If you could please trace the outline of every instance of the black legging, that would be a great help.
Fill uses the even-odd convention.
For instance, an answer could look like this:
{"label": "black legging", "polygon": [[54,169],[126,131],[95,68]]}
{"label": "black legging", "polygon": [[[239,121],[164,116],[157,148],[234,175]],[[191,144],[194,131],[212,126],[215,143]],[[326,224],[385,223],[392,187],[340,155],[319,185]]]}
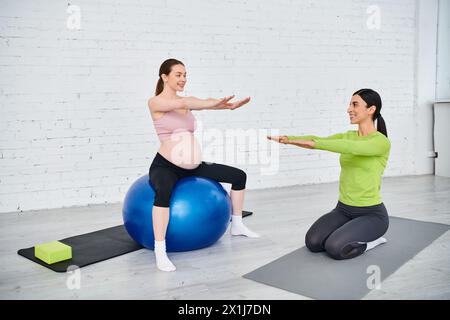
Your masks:
{"label": "black legging", "polygon": [[307,248],[313,252],[325,251],[333,258],[339,260],[353,258],[360,255],[365,252],[367,246],[364,242],[371,242],[381,237],[387,231],[389,224],[389,220],[386,208],[383,203],[377,205],[362,207],[349,206],[339,201],[335,209],[321,217],[311,226],[306,235],[305,240]]}
{"label": "black legging", "polygon": [[209,178],[219,182],[232,183],[232,190],[241,190],[245,189],[246,181],[246,174],[243,170],[229,166],[220,164],[203,162],[196,168],[191,170],[182,168],[177,166],[162,156],[161,154],[157,153],[149,169],[149,174],[150,182],[155,191],[155,195],[154,206],[163,207],[169,207],[172,190],[178,180],[188,176],[196,176]]}

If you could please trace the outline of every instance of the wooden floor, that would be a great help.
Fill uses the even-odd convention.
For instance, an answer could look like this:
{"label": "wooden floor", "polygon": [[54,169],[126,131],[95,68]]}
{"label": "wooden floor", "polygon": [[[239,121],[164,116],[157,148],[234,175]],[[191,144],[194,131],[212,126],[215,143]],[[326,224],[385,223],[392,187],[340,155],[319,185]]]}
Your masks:
{"label": "wooden floor", "polygon": [[[196,251],[168,254],[179,270],[172,273],[157,272],[153,252],[145,249],[81,268],[81,289],[68,290],[66,283],[69,275],[65,273],[56,273],[17,255],[18,249],[36,244],[122,224],[121,204],[93,206],[29,212],[0,214],[0,299],[305,299],[309,298],[245,279],[243,275],[304,245],[304,237],[308,228],[318,217],[332,209],[337,202],[338,183],[312,185],[251,191],[247,192],[245,209],[254,211],[254,215],[243,219],[247,225],[263,236],[259,239],[249,239],[241,237],[231,237],[228,232],[212,247]],[[447,232],[395,272],[382,283],[381,289],[370,292],[364,299],[450,299],[450,232]],[[388,178],[383,179],[382,196],[390,215],[420,220],[450,224],[450,179],[426,175]]]}

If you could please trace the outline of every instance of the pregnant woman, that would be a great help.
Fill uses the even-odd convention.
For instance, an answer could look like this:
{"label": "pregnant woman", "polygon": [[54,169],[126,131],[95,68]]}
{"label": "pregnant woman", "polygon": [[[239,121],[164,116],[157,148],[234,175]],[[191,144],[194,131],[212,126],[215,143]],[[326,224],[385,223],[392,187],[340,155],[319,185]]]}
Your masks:
{"label": "pregnant woman", "polygon": [[[390,149],[390,142],[387,137],[387,133],[385,123],[380,113],[382,104],[379,94],[371,89],[360,89],[353,94],[347,110],[351,124],[358,124],[358,130],[340,133],[324,138],[313,136],[295,136],[267,137],[283,144],[290,144],[304,148],[325,150],[340,153],[340,161],[341,169],[339,185],[339,201],[334,209],[317,220],[310,228],[305,237],[305,242],[308,249],[313,252],[325,251],[333,258],[338,260],[354,258],[358,256],[380,244],[385,243],[386,239],[382,237],[388,229],[389,221],[387,211],[380,197],[381,178],[388,160]],[[374,123],[377,119],[377,130]]]}
{"label": "pregnant woman", "polygon": [[191,111],[202,110],[217,110],[226,109],[233,110],[242,106],[249,102],[250,98],[232,102],[234,95],[220,99],[200,99],[193,97],[182,97],[177,95],[177,91],[183,91],[186,81],[186,73],[184,64],[180,61],[175,59],[168,59],[162,63],[159,72],[159,78],[156,89],[155,96],[148,100],[148,104],[156,132],[161,142],[160,147],[149,169],[150,182],[155,190],[155,198],[152,212],[153,226],[155,238],[155,252],[157,267],[163,271],[172,271],[177,270],[166,254],[165,237],[169,219],[169,205],[171,193],[177,181],[181,178],[189,176],[197,176],[209,178],[219,182],[223,182],[232,184],[230,195],[232,206],[231,234],[257,238],[258,234],[248,229],[242,222],[242,212],[246,179],[246,173],[240,169],[220,164],[201,162],[201,149],[194,135],[195,125],[195,118]]}

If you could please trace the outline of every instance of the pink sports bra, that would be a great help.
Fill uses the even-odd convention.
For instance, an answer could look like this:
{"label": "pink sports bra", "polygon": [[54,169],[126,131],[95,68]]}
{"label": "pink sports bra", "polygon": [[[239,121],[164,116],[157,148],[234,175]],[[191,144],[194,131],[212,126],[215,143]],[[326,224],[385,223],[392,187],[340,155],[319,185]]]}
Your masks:
{"label": "pink sports bra", "polygon": [[196,130],[196,121],[194,116],[189,109],[186,114],[182,114],[178,112],[174,111],[165,112],[163,116],[153,121],[156,132],[161,142],[170,139],[171,135],[174,133],[184,132],[188,131],[192,133]]}

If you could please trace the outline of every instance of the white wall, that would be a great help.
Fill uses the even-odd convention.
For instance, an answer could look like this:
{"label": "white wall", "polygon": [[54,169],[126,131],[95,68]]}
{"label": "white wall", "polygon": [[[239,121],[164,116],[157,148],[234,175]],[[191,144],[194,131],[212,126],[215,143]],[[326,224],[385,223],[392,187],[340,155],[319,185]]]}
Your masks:
{"label": "white wall", "polygon": [[437,63],[437,85],[436,96],[437,100],[450,100],[450,0],[439,0],[438,28]]}
{"label": "white wall", "polygon": [[426,174],[434,172],[434,158],[430,158],[429,153],[434,151],[433,138],[433,105],[436,99],[437,46],[438,0],[417,0],[416,23],[416,85],[415,94],[416,98],[414,111],[415,125],[414,135],[415,145],[415,154],[411,157],[414,162],[414,173],[419,174]]}
{"label": "white wall", "polygon": [[[276,128],[282,133],[325,135],[350,129],[345,113],[352,92],[365,86],[380,91],[384,104],[383,111],[393,148],[385,176],[415,174],[429,171],[417,167],[427,150],[416,150],[418,124],[416,69],[418,33],[417,12],[418,0],[384,1],[274,1],[177,1],[173,0],[143,1],[70,1],[81,9],[81,30],[67,29],[67,1],[34,1],[1,0],[0,5],[0,115],[0,212],[122,201],[129,186],[138,177],[146,173],[158,146],[146,104],[153,93],[160,62],[173,56],[185,62],[189,80],[186,94],[202,97],[217,97],[229,94],[254,97],[250,105],[238,111],[199,112],[198,118],[205,127],[223,130],[233,128]],[[248,188],[252,189],[331,181],[337,181],[339,172],[338,155],[315,150],[296,149],[284,146],[281,151],[278,175],[261,175],[259,165],[239,165],[248,172]],[[367,9],[372,5],[378,5],[381,20],[377,30],[376,14]],[[245,153],[255,146],[241,145],[238,150]],[[432,29],[425,31],[432,37]]]}

